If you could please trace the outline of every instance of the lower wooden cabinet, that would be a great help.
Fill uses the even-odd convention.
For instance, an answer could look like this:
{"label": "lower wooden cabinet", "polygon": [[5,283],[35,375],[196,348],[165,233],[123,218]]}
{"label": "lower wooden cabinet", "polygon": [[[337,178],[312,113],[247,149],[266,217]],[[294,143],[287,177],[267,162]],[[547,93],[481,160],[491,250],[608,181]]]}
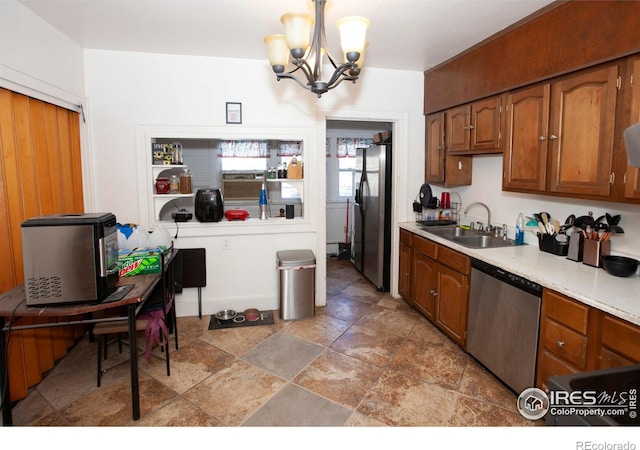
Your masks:
{"label": "lower wooden cabinet", "polygon": [[538,355],[537,377],[536,386],[546,390],[549,377],[593,370],[612,368],[640,363],[640,327],[615,317],[556,292],[545,289],[543,294]]}
{"label": "lower wooden cabinet", "polygon": [[[400,293],[405,300],[413,306],[444,333],[461,347],[465,349],[467,322],[469,286],[470,258],[462,254],[405,230],[401,230],[401,252],[400,268],[401,286]],[[406,282],[405,277],[409,277],[410,281],[408,291]],[[409,252],[406,242],[410,243]]]}

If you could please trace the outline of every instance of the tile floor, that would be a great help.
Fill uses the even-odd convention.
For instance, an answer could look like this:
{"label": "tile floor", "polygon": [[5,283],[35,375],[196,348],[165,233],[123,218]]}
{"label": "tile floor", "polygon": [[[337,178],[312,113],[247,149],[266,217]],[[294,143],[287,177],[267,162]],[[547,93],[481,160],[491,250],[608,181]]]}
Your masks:
{"label": "tile floor", "polygon": [[[515,408],[516,396],[403,301],[377,291],[355,271],[348,261],[329,258],[327,272],[328,306],[318,308],[315,318],[297,321],[281,321],[276,317],[275,324],[208,331],[209,317],[183,317],[178,322],[180,348],[171,352],[171,376],[166,376],[164,360],[153,356],[150,361],[140,357],[141,420],[131,420],[129,372],[127,363],[106,372],[100,389],[96,387],[96,344],[83,339],[13,411],[14,423],[18,425],[47,426],[208,426],[225,427],[248,426],[330,426],[334,427],[433,426],[522,426],[541,425],[522,418]],[[113,345],[108,353],[111,361],[123,357]]]}

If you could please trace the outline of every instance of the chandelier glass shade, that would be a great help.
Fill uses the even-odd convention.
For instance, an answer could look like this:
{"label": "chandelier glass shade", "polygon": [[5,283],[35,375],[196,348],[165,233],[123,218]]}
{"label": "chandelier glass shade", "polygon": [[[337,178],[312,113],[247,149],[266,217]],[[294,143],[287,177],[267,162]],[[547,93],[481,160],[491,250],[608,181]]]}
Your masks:
{"label": "chandelier glass shade", "polygon": [[[356,82],[363,66],[365,50],[368,44],[365,40],[366,31],[370,23],[367,18],[356,16],[345,17],[337,21],[344,62],[339,62],[331,56],[327,48],[324,23],[324,11],[327,0],[312,0],[315,6],[315,18],[306,13],[290,12],[283,15],[281,21],[284,27],[284,34],[269,35],[264,38],[270,63],[278,81],[283,78],[292,79],[304,88],[320,96],[345,80]],[[335,70],[327,81],[322,81],[322,66],[325,55]],[[290,72],[285,72],[291,57],[294,68]],[[299,71],[300,79],[294,73]]]}

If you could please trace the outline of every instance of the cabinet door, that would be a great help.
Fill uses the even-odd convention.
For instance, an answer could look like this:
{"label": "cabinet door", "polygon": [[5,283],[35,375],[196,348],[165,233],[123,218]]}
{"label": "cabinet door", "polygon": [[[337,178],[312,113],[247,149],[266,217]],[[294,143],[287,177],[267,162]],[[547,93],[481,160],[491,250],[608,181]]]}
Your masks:
{"label": "cabinet door", "polygon": [[411,247],[401,242],[399,246],[399,281],[398,290],[403,299],[413,305],[410,288],[411,288]]}
{"label": "cabinet door", "polygon": [[425,173],[425,181],[433,183],[444,183],[445,179],[445,159],[444,136],[444,129],[445,117],[444,113],[437,113],[426,116],[426,126]]}
{"label": "cabinet door", "polygon": [[471,105],[467,104],[447,110],[446,115],[445,140],[447,152],[466,151],[470,150],[471,109]]}
{"label": "cabinet door", "polygon": [[630,323],[612,316],[603,313],[599,350],[600,369],[605,369],[636,364],[640,362],[640,348],[637,343],[640,341],[640,328]]}
{"label": "cabinet door", "polygon": [[501,96],[496,96],[475,102],[471,106],[470,131],[470,149],[475,153],[497,153],[502,151],[501,142]]}
{"label": "cabinet door", "polygon": [[429,320],[434,321],[435,317],[436,272],[438,264],[433,260],[420,252],[414,250],[412,258],[413,263],[412,270],[412,279],[413,287],[412,289],[414,304]]}
{"label": "cabinet door", "polygon": [[[629,91],[631,94],[631,110],[629,126],[640,122],[640,57],[636,57],[629,60],[629,64],[631,68],[630,83]],[[629,198],[640,199],[640,169],[628,166],[626,171],[625,180],[625,190],[624,197]]]}
{"label": "cabinet door", "polygon": [[610,192],[610,178],[612,170],[613,141],[617,95],[618,65],[613,65],[586,72],[554,82],[551,87],[550,150],[550,192],[561,193],[608,196]]}
{"label": "cabinet door", "polygon": [[464,348],[466,344],[466,337],[468,306],[468,277],[440,264],[439,263],[437,272],[436,307],[436,323],[451,339]]}
{"label": "cabinet door", "polygon": [[550,85],[546,84],[528,88],[508,94],[506,108],[507,119],[506,124],[507,134],[503,159],[503,190],[520,190],[542,192],[546,189],[547,136],[548,131]]}

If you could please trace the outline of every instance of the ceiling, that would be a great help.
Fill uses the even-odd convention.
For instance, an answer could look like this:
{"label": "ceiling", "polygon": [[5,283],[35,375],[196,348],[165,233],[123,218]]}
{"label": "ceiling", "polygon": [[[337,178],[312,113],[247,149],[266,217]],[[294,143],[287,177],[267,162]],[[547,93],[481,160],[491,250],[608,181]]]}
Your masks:
{"label": "ceiling", "polygon": [[[84,48],[127,51],[209,56],[266,60],[266,52],[263,42],[264,35],[283,32],[279,16],[290,11],[314,11],[310,0],[19,0],[19,2]],[[366,67],[419,71],[433,67],[549,4],[553,0],[329,0],[326,10],[326,33],[330,52],[335,56],[339,51],[339,39],[334,25],[338,18],[349,15],[361,15],[370,19],[371,25],[367,33],[369,45],[366,57]]]}

